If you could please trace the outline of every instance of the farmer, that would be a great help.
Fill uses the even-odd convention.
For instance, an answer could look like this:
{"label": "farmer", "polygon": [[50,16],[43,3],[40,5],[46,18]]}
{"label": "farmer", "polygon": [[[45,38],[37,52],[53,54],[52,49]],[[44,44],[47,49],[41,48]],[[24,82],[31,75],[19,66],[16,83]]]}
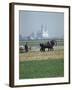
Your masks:
{"label": "farmer", "polygon": [[26,41],[25,48],[25,52],[28,52],[28,46]]}

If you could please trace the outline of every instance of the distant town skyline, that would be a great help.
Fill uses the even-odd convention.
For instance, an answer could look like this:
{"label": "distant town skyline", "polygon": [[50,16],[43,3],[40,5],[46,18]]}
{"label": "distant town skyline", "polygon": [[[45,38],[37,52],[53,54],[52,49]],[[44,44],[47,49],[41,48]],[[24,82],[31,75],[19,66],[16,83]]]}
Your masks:
{"label": "distant town skyline", "polygon": [[64,36],[64,13],[55,12],[51,12],[37,11],[28,11],[20,10],[19,13],[19,30],[20,28],[19,32],[22,37],[25,37],[31,35],[32,33],[36,33],[40,32],[42,28],[41,28],[43,25],[43,30],[47,30],[49,38],[57,37],[55,38],[59,37],[57,38],[63,38]]}

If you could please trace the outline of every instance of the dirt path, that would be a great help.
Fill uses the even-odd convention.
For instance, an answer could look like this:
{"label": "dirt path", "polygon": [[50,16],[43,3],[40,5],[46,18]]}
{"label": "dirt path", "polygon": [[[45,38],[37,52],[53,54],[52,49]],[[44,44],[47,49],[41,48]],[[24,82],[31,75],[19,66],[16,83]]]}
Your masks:
{"label": "dirt path", "polygon": [[58,51],[53,51],[39,52],[34,52],[36,51],[32,52],[34,51],[26,53],[21,53],[19,56],[19,60],[22,61],[35,60],[44,60],[53,59],[57,59],[64,58],[64,51],[62,50]]}

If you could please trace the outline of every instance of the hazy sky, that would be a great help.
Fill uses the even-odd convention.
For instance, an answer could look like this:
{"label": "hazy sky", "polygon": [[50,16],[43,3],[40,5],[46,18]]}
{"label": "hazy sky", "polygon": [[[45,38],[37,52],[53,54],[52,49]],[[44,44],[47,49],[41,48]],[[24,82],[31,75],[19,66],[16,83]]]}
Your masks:
{"label": "hazy sky", "polygon": [[64,13],[49,12],[39,11],[28,11],[20,10],[19,13],[19,18],[20,22],[19,26],[20,30],[20,34],[23,36],[27,36],[31,34],[33,31],[35,33],[41,30],[41,26],[42,24],[45,30],[45,26],[47,26],[47,28],[49,37],[63,37],[64,35]]}

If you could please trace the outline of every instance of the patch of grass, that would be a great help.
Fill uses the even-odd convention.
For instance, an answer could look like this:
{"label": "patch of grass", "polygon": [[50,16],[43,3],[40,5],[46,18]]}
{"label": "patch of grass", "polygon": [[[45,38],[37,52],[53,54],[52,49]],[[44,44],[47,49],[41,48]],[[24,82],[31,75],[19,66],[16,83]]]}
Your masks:
{"label": "patch of grass", "polygon": [[51,60],[43,60],[37,61],[39,60],[29,61],[23,61],[21,62],[20,60],[19,73],[19,78],[22,79],[36,78],[40,78],[53,77],[63,77],[64,75],[64,59],[59,59],[61,60],[54,59],[56,60],[52,59],[53,60],[49,59]]}
{"label": "patch of grass", "polygon": [[[26,43],[27,42],[29,46],[39,46],[40,43],[46,43],[52,39],[42,39],[40,40],[29,40],[19,41],[19,45],[25,45]],[[60,40],[55,40],[57,41],[57,45],[62,46],[64,45],[64,40],[62,39],[58,39]]]}

